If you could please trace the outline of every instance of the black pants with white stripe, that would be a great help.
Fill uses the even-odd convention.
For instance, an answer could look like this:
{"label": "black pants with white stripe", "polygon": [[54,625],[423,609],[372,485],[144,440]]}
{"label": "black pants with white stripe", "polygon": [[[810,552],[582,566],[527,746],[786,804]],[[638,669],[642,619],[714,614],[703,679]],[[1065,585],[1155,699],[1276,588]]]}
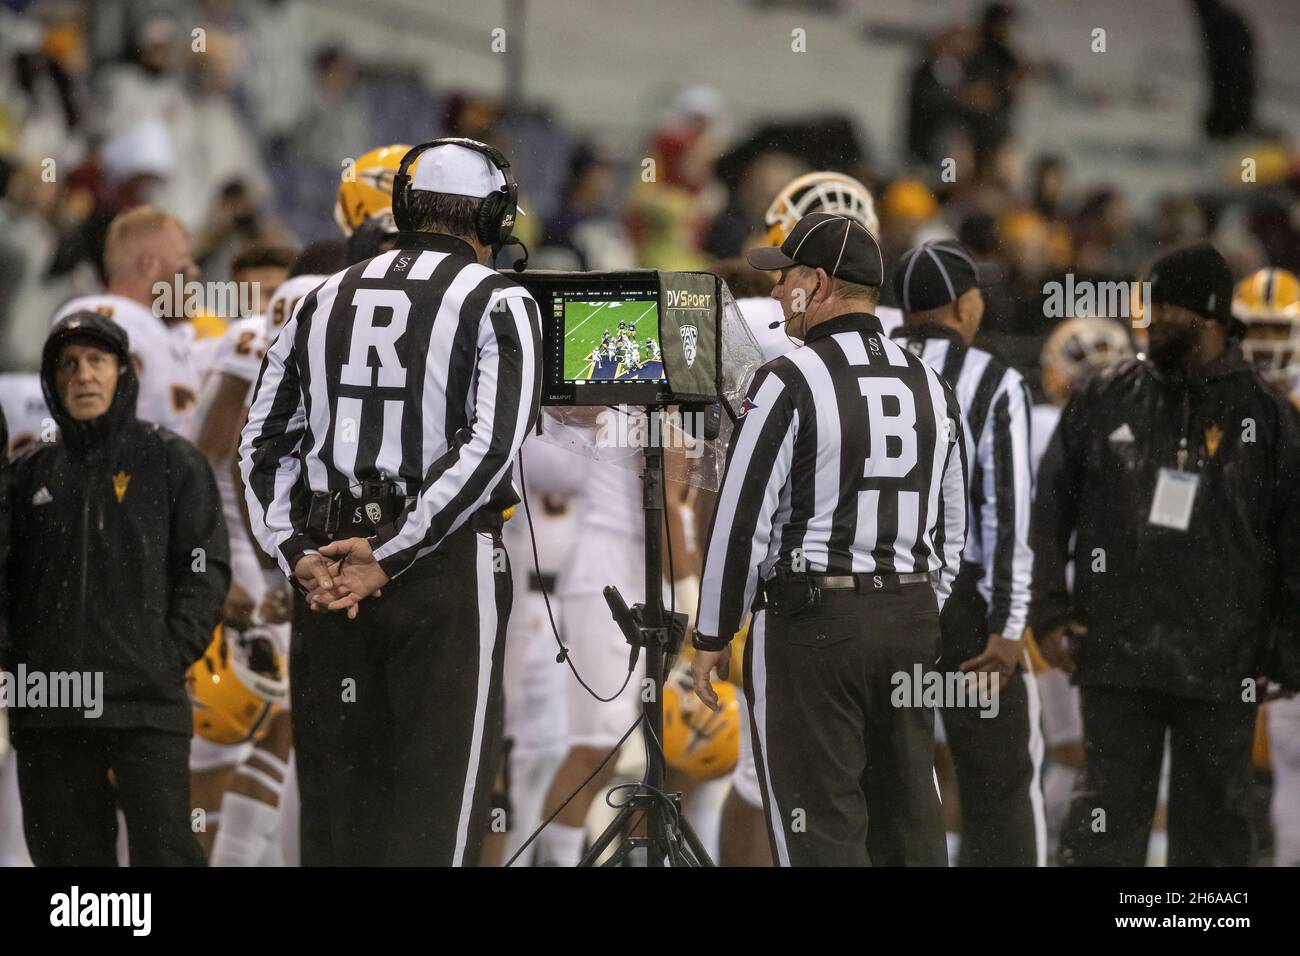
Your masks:
{"label": "black pants with white stripe", "polygon": [[298,598],[290,662],[295,749],[301,799],[303,865],[476,865],[486,830],[503,728],[502,664],[511,598],[511,575],[499,532],[476,532],[465,526],[383,589],[382,597],[363,602],[357,618],[312,612]]}
{"label": "black pants with white stripe", "polygon": [[[1044,866],[1046,827],[1039,778],[1043,749],[1036,682],[1028,665],[999,687],[997,716],[988,718],[978,706],[944,706],[942,720],[955,767],[961,807],[962,833],[958,866]],[[963,563],[941,617],[944,652],[941,668],[945,673],[958,671],[963,662],[981,654],[988,641],[988,606],[976,587],[983,571],[978,565]]]}
{"label": "black pants with white stripe", "polygon": [[818,608],[792,617],[757,611],[743,657],[754,754],[776,866],[947,865],[944,832],[933,770],[934,710],[923,706],[893,707],[891,675],[931,666],[939,651],[938,613],[933,592],[925,582],[883,593],[825,592]]}

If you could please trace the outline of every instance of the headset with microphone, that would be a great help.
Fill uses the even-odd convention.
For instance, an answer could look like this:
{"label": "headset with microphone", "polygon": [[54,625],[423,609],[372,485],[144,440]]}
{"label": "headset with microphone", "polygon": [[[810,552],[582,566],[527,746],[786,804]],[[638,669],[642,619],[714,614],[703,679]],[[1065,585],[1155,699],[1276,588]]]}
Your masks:
{"label": "headset with microphone", "polygon": [[[768,330],[775,330],[779,327],[787,326],[790,319],[782,315],[781,319],[769,323]],[[820,279],[812,291],[807,297],[805,301],[814,297],[820,289]],[[783,329],[788,338],[789,336],[788,330]],[[806,314],[806,310],[797,314]]]}
{"label": "headset with microphone", "polygon": [[403,156],[393,182],[392,209],[394,223],[401,232],[415,232],[415,226],[410,217],[410,194],[412,190],[411,168],[420,155],[432,148],[448,145],[457,145],[482,154],[501,172],[504,182],[498,189],[481,198],[474,216],[474,228],[476,240],[492,249],[494,256],[505,244],[519,245],[523,251],[523,257],[513,265],[516,272],[522,272],[526,267],[528,252],[523,243],[512,235],[518,208],[518,186],[505,155],[493,146],[472,139],[457,137],[444,137],[414,146]]}

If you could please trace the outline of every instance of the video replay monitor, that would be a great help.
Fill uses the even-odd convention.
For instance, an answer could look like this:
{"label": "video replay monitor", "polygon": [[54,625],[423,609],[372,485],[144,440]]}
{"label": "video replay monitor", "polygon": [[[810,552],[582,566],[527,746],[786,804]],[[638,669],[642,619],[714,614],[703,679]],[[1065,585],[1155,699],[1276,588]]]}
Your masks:
{"label": "video replay monitor", "polygon": [[718,346],[720,280],[711,273],[642,271],[591,273],[532,271],[513,277],[528,289],[541,306],[544,346],[542,403],[546,405],[629,405],[660,406],[676,403],[716,403],[720,395],[720,356]]}

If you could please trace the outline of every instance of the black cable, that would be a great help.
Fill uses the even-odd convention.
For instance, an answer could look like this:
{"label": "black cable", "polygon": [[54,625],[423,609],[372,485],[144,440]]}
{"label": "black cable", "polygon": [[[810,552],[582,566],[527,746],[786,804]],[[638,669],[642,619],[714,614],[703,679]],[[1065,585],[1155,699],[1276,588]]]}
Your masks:
{"label": "black cable", "polygon": [[634,670],[629,670],[620,688],[611,697],[602,697],[597,693],[583,680],[571,658],[569,650],[560,638],[546,587],[543,581],[535,533],[535,527],[532,521],[525,474],[523,451],[522,446],[518,453],[518,458],[520,473],[520,483],[534,562],[534,566],[541,592],[543,596],[552,633],[559,650],[555,663],[564,663],[568,665],[574,677],[587,693],[599,702],[610,702],[618,698],[627,687]]}
{"label": "black cable", "polygon": [[569,795],[551,815],[539,825],[506,863],[504,867],[510,867],[541,833],[564,809],[597,775],[601,770],[620,750],[622,746],[643,721],[642,715],[638,715],[637,719],[595,769],[577,789]]}
{"label": "black cable", "polygon": [[[606,805],[616,810],[625,808],[636,796],[647,791],[668,806],[671,811],[676,825],[680,826],[681,816],[677,805],[666,792],[646,784],[641,784],[629,782],[617,785],[609,789],[606,794]],[[626,790],[630,788],[634,790],[630,798],[621,803],[615,803],[612,798],[616,791]]]}
{"label": "black cable", "polygon": [[[675,616],[675,572],[672,545],[671,520],[669,513],[667,490],[666,457],[662,452],[659,457],[660,467],[661,494],[664,516],[664,526],[667,543],[667,550],[669,581],[669,627],[672,628]],[[663,680],[666,681],[676,655],[671,659],[665,657]]]}
{"label": "black cable", "polygon": [[[546,587],[541,582],[540,560],[528,494],[522,448],[518,452],[521,489],[534,563],[553,636],[560,650],[555,661],[567,663],[580,685],[594,698],[602,702],[614,701],[625,690],[634,671],[630,669],[619,691],[610,698],[602,698],[583,681],[559,635]],[[643,712],[584,782],[565,799],[555,811],[534,830],[505,865],[510,867],[577,795],[594,779],[645,719]],[[659,472],[669,568],[669,628],[675,617],[675,574],[668,514],[667,482],[665,459],[662,453],[659,457]],[[640,784],[629,783],[610,788],[606,794],[606,803],[614,808],[611,798],[614,791],[632,787],[643,788],[670,807],[676,826],[681,824],[680,809],[664,792],[647,784],[649,764],[652,757],[648,740],[643,739],[646,772]],[[655,748],[662,759],[664,754],[662,743],[647,724],[646,738],[654,739]],[[663,670],[660,676],[660,692],[667,680],[671,662],[666,655]],[[613,406],[608,406],[611,410],[626,414]]]}

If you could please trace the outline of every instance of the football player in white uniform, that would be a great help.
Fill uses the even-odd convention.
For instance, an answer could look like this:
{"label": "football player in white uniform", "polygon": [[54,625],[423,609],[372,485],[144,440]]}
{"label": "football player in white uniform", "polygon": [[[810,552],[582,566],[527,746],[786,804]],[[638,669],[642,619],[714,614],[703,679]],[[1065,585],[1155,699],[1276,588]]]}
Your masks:
{"label": "football player in white uniform", "polygon": [[[225,613],[226,621],[239,630],[267,624],[281,654],[287,658],[292,600],[276,567],[264,563],[247,531],[244,498],[235,466],[235,451],[247,412],[247,402],[257,378],[265,351],[302,299],[345,263],[343,241],[331,238],[310,244],[290,267],[277,275],[266,269],[259,279],[267,313],[233,322],[223,338],[200,403],[200,428],[195,441],[213,465],[231,539],[232,586]],[[270,720],[266,735],[255,744],[219,745],[196,736],[191,747],[194,800],[219,798],[221,808],[209,862],[215,866],[255,865],[275,857],[277,828],[283,829],[296,809],[296,788],[290,786],[291,720],[286,700]],[[286,846],[296,846],[296,833],[284,833]],[[284,855],[292,862],[292,850]]]}
{"label": "football player in white uniform", "polygon": [[[45,403],[38,374],[16,374],[0,374],[0,437],[0,456],[13,456],[26,445],[39,440],[42,433],[48,434],[51,440],[58,433]],[[21,802],[17,779],[18,770],[15,753],[9,744],[9,731],[5,708],[0,705],[0,867],[30,866],[23,829]]]}
{"label": "football player in white uniform", "polygon": [[[177,284],[195,280],[199,274],[191,253],[190,239],[177,217],[149,206],[139,206],[119,215],[109,224],[103,262],[108,287],[104,293],[78,297],[63,305],[54,316],[51,324],[74,312],[87,310],[101,313],[125,328],[139,381],[137,415],[141,420],[159,423],[188,438],[194,437],[193,419],[204,372],[194,354],[195,330],[183,313],[184,297],[174,295]],[[165,295],[155,290],[160,283],[169,289]]]}
{"label": "football player in white uniform", "polygon": [[4,414],[8,430],[8,447],[0,452],[14,456],[26,445],[36,441],[54,441],[58,433],[58,428],[47,406],[38,373],[0,373],[0,409]]}
{"label": "football player in white uniform", "polygon": [[[288,652],[287,621],[290,601],[279,575],[270,576],[263,568],[245,525],[242,494],[234,469],[234,452],[247,410],[246,402],[265,353],[266,319],[260,313],[233,321],[219,341],[199,403],[196,443],[213,467],[230,538],[232,581],[223,614],[223,624],[243,633],[256,624],[267,626],[282,655]],[[275,840],[280,800],[285,785],[291,741],[288,714],[281,710],[272,718],[266,734],[256,746],[249,742],[232,745],[218,744],[196,735],[191,746],[192,802],[205,810],[209,822],[206,837],[211,865],[257,865]],[[265,249],[255,265],[236,270],[237,281],[257,281],[262,295],[272,298],[289,271],[289,250]],[[258,270],[257,280],[247,278],[248,267]]]}
{"label": "football player in white uniform", "polygon": [[[1241,281],[1234,291],[1233,315],[1246,325],[1246,336],[1242,343],[1243,352],[1269,380],[1288,393],[1293,403],[1300,405],[1300,279],[1284,269],[1269,268],[1259,270]],[[1274,832],[1275,866],[1300,866],[1300,695],[1266,701],[1262,708],[1262,719],[1267,726],[1268,758],[1273,777],[1271,813]]]}
{"label": "football player in white uniform", "polygon": [[[1126,328],[1117,322],[1106,318],[1083,317],[1065,320],[1051,332],[1041,352],[1042,388],[1049,402],[1033,406],[1031,413],[1031,460],[1035,475],[1072,390],[1088,375],[1102,367],[1134,356],[1134,350]],[[1048,756],[1042,779],[1048,860],[1055,860],[1062,823],[1068,810],[1073,784],[1084,763],[1083,731],[1079,692],[1064,672],[1050,667],[1035,653],[1034,662],[1042,711],[1043,734]]]}
{"label": "football player in white uniform", "polygon": [[[39,373],[9,373],[0,375],[0,408],[7,430],[5,447],[0,447],[0,454],[12,457],[34,441],[54,441],[59,431],[45,403]],[[13,750],[9,746],[7,723],[3,708],[0,708],[0,867],[28,865],[29,861],[22,829],[22,818],[17,781],[17,766]]]}
{"label": "football player in white uniform", "polygon": [[[612,701],[595,700],[571,675],[565,679],[563,697],[567,707],[566,757],[552,780],[541,812],[545,820],[590,776],[595,775],[538,838],[537,861],[542,865],[575,866],[581,858],[586,835],[585,825],[589,808],[614,773],[616,758],[597,768],[640,713],[640,678],[645,666],[641,660],[629,679],[629,650],[602,596],[605,585],[616,586],[629,606],[644,599],[644,528],[637,518],[642,497],[636,469],[570,455],[569,471],[582,490],[573,501],[575,516],[575,542],[566,571],[557,584],[564,639],[579,675],[595,693],[607,698],[623,688]],[[618,424],[603,418],[600,422],[611,432]],[[621,412],[608,408],[600,416],[616,416]]]}
{"label": "football player in white uniform", "polygon": [[[580,461],[570,452],[530,437],[521,449],[522,468],[516,471],[516,482],[522,470],[528,493],[528,509],[518,505],[502,531],[512,571],[514,600],[508,625],[503,679],[505,706],[505,759],[503,779],[499,781],[498,796],[505,805],[507,830],[500,841],[493,826],[484,848],[483,865],[505,863],[541,823],[543,799],[568,749],[568,702],[566,686],[572,679],[568,667],[556,662],[558,649],[550,615],[558,628],[564,629],[563,609],[558,594],[559,584],[571,562],[576,538],[575,500],[582,490]],[[537,848],[535,842],[515,865],[528,865]]]}

